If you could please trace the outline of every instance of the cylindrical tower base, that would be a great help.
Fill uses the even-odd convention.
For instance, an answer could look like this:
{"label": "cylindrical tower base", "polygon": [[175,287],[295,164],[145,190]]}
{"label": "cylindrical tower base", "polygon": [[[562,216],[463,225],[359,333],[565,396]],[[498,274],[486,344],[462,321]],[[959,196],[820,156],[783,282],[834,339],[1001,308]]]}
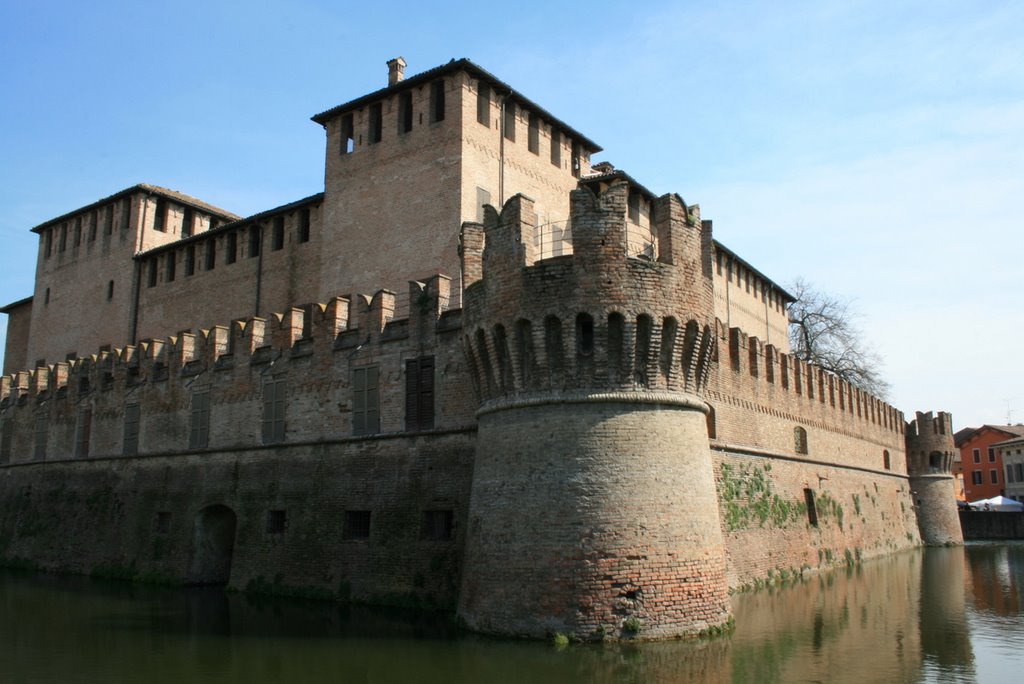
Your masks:
{"label": "cylindrical tower base", "polygon": [[671,393],[632,394],[623,392],[572,397],[562,393],[542,399],[520,399],[488,406],[481,410],[459,614],[469,627],[482,632],[539,638],[559,633],[585,638],[662,638],[690,634],[726,623],[730,616],[724,553],[703,405],[698,399]]}
{"label": "cylindrical tower base", "polygon": [[948,475],[929,475],[911,476],[910,484],[914,501],[917,508],[919,525],[922,541],[927,545],[940,545],[963,544],[963,537],[956,503],[954,479]]}

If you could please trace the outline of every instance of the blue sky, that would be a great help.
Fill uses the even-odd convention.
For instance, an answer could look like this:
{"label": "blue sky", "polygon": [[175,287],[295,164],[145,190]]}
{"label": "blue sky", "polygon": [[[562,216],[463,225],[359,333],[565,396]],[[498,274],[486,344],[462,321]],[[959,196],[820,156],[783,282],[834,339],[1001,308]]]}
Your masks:
{"label": "blue sky", "polygon": [[0,300],[3,304],[31,295],[36,244],[31,226],[141,181],[170,187],[244,215],[312,194],[323,187],[323,132],[308,116],[385,85],[387,58],[404,55],[410,75],[457,57],[469,57],[602,145],[606,158],[658,193],[677,192],[714,222],[716,237],[783,285],[800,276],[828,292],[854,300],[866,336],[884,358],[893,404],[911,416],[918,409],[952,410],[956,426],[1024,420],[1022,228],[1020,205],[1024,191],[1024,2],[866,2],[484,3],[194,2],[0,2]]}

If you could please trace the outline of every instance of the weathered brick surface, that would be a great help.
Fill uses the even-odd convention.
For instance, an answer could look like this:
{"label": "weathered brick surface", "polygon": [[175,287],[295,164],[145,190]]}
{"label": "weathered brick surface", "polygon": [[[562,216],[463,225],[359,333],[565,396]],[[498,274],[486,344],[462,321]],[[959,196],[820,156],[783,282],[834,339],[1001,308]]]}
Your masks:
{"label": "weathered brick surface", "polygon": [[[325,193],[242,220],[170,191],[140,186],[42,225],[37,283],[32,303],[12,309],[8,360],[47,358],[46,366],[0,377],[0,559],[18,558],[71,571],[114,570],[193,580],[193,560],[211,555],[229,508],[237,520],[230,584],[380,602],[456,603],[467,622],[480,630],[539,637],[553,631],[616,637],[635,619],[645,637],[675,636],[723,624],[729,617],[727,589],[847,563],[916,544],[959,542],[951,492],[952,428],[948,414],[921,414],[908,426],[897,409],[786,353],[784,293],[712,238],[712,225],[676,194],[653,198],[626,175],[606,170],[577,185],[572,162],[573,134],[506,88],[494,88],[478,123],[479,68],[460,64],[314,117],[327,132]],[[356,436],[356,377],[372,376],[378,368],[379,422],[368,436]],[[454,539],[421,539],[423,511],[453,511]],[[345,539],[345,511],[372,511],[370,540]],[[192,445],[193,409],[209,396],[209,442]],[[413,425],[407,385],[433,410],[433,426]],[[501,102],[517,102],[515,141],[502,135]],[[434,370],[418,386],[406,373],[412,359]],[[369,142],[370,110],[381,110],[382,140]],[[137,457],[124,413],[139,407]],[[342,153],[341,127],[350,114],[354,149]],[[430,112],[438,87],[446,94],[443,121]],[[403,102],[412,105],[411,130],[399,132]],[[579,146],[579,173],[589,171],[589,144]],[[182,238],[185,209],[192,211],[194,237]],[[559,132],[561,160],[551,164],[552,131]],[[570,226],[553,250],[552,222]],[[267,415],[280,432],[264,445]],[[206,268],[206,244],[216,245],[215,266]],[[264,399],[281,391],[280,416]],[[163,226],[154,225],[158,199],[166,210]],[[308,210],[309,241],[298,239]],[[535,151],[528,131],[538,121]]]}

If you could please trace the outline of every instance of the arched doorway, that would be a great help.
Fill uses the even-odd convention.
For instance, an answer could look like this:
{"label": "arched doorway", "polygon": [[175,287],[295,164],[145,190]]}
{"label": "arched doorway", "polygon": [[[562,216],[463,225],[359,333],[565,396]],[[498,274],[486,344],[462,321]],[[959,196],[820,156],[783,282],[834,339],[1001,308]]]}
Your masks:
{"label": "arched doorway", "polygon": [[237,521],[236,515],[232,509],[223,505],[212,505],[203,509],[197,514],[194,525],[192,557],[188,575],[188,583],[198,585],[227,584],[230,578],[233,551]]}

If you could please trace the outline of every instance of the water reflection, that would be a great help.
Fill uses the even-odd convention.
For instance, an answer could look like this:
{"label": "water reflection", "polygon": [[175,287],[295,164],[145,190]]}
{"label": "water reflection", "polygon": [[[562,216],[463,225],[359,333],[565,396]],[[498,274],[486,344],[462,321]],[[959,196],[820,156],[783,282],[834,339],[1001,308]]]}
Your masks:
{"label": "water reflection", "polygon": [[993,544],[905,553],[785,587],[733,597],[737,628],[732,635],[714,640],[557,648],[544,644],[495,640],[459,633],[448,616],[228,594],[216,589],[165,589],[0,571],[0,681],[67,682],[150,681],[287,682],[331,679],[349,682],[667,682],[901,682],[994,681],[1014,676],[1024,666],[1020,592],[1024,582],[1024,544]]}

